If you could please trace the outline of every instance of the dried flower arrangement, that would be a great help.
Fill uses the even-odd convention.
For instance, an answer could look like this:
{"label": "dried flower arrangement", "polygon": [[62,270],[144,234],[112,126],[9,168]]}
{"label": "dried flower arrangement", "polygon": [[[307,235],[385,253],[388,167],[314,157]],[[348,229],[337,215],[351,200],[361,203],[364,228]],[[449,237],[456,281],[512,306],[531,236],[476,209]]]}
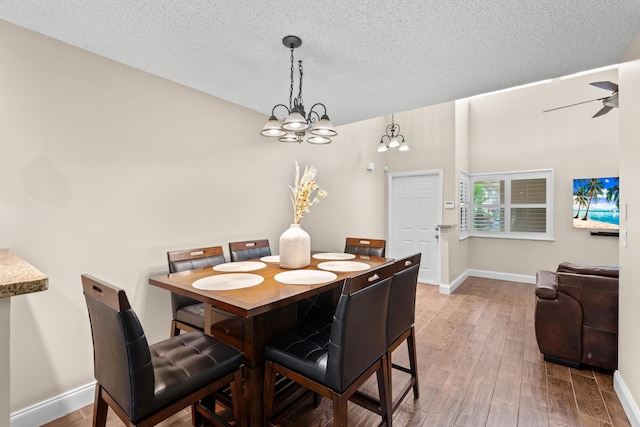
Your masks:
{"label": "dried flower arrangement", "polygon": [[315,182],[316,168],[312,166],[308,168],[307,164],[301,177],[300,170],[297,160],[295,164],[296,168],[294,187],[289,186],[293,193],[291,197],[294,213],[294,224],[299,224],[302,217],[309,212],[310,206],[319,203],[321,197],[327,197],[327,192],[321,189]]}

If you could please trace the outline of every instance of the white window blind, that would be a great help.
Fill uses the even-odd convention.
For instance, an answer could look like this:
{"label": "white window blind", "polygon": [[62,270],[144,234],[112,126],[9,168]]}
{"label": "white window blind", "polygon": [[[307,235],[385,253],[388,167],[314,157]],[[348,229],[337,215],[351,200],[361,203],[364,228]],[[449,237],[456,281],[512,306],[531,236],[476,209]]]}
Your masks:
{"label": "white window blind", "polygon": [[511,231],[518,232],[546,233],[546,179],[542,178],[534,178],[532,179],[515,179],[511,181]]}
{"label": "white window blind", "polygon": [[[478,174],[468,175],[473,194],[467,196],[473,217],[468,235],[482,237],[501,237],[531,239],[553,239],[553,170],[547,170],[537,171],[513,172],[497,174]],[[461,225],[462,223],[462,200],[460,205]],[[463,186],[463,174],[459,185]]]}
{"label": "white window blind", "polygon": [[461,239],[469,237],[471,225],[471,209],[470,205],[471,199],[471,182],[469,174],[462,171],[460,172],[459,189],[459,238]]}

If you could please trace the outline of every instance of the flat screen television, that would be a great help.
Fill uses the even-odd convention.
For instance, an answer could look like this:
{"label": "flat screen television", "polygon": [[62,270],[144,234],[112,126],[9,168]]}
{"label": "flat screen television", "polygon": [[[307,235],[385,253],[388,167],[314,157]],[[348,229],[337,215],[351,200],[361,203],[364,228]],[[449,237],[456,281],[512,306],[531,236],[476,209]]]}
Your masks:
{"label": "flat screen television", "polygon": [[612,234],[619,234],[619,177],[605,177],[603,178],[586,178],[573,180],[573,227],[579,229],[588,229],[596,231],[610,232]]}

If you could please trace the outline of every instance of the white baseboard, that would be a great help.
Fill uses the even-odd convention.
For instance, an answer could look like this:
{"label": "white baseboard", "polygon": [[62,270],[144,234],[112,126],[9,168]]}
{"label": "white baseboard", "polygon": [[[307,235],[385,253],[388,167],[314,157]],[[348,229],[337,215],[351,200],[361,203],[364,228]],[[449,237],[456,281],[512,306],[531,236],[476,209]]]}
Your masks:
{"label": "white baseboard", "polygon": [[448,284],[440,284],[439,289],[439,293],[449,295],[454,292],[456,288],[460,286],[469,276],[469,269],[459,276],[452,282]]}
{"label": "white baseboard", "polygon": [[440,293],[449,295],[455,291],[468,277],[476,277],[517,282],[531,284],[535,284],[535,276],[499,272],[473,269],[468,269],[449,284],[441,284],[439,288]]}
{"label": "white baseboard", "polygon": [[[480,270],[469,269],[457,278],[451,284],[445,285],[440,285],[440,293],[445,294],[451,294],[458,287],[469,277],[477,277],[511,281],[531,284],[535,284],[535,276],[531,276]],[[637,405],[627,387],[619,371],[614,371],[614,388],[632,427],[640,427],[640,410]]]}
{"label": "white baseboard", "polygon": [[640,427],[640,410],[638,407],[626,385],[619,371],[614,371],[614,388],[630,423],[634,427]]}
{"label": "white baseboard", "polygon": [[468,270],[469,276],[494,279],[500,280],[517,282],[531,284],[535,284],[535,275],[527,275],[508,273],[499,272],[483,270],[472,269]]}
{"label": "white baseboard", "polygon": [[48,400],[11,414],[10,423],[10,427],[29,427],[38,426],[47,423],[70,413],[90,404],[94,402],[95,382],[86,385],[70,391]]}
{"label": "white baseboard", "polygon": [[[92,403],[94,399],[95,382],[76,389],[12,414],[10,423],[10,427],[30,427],[47,423],[70,413]],[[535,276],[522,275],[481,270],[469,269],[455,279],[452,283],[439,285],[439,293],[449,295],[469,277],[477,277],[518,282],[531,284],[535,284]],[[614,374],[614,388],[619,398],[631,425],[635,427],[640,427],[640,410],[635,403],[620,374],[617,370]]]}

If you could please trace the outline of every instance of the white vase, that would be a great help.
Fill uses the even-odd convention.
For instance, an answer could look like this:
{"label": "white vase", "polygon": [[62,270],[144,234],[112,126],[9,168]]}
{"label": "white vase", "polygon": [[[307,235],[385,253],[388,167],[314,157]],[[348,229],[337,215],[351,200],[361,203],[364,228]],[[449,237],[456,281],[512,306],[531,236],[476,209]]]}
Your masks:
{"label": "white vase", "polygon": [[310,237],[307,232],[300,228],[300,224],[291,224],[289,228],[280,236],[279,247],[279,264],[281,268],[294,269],[304,268],[310,265]]}

